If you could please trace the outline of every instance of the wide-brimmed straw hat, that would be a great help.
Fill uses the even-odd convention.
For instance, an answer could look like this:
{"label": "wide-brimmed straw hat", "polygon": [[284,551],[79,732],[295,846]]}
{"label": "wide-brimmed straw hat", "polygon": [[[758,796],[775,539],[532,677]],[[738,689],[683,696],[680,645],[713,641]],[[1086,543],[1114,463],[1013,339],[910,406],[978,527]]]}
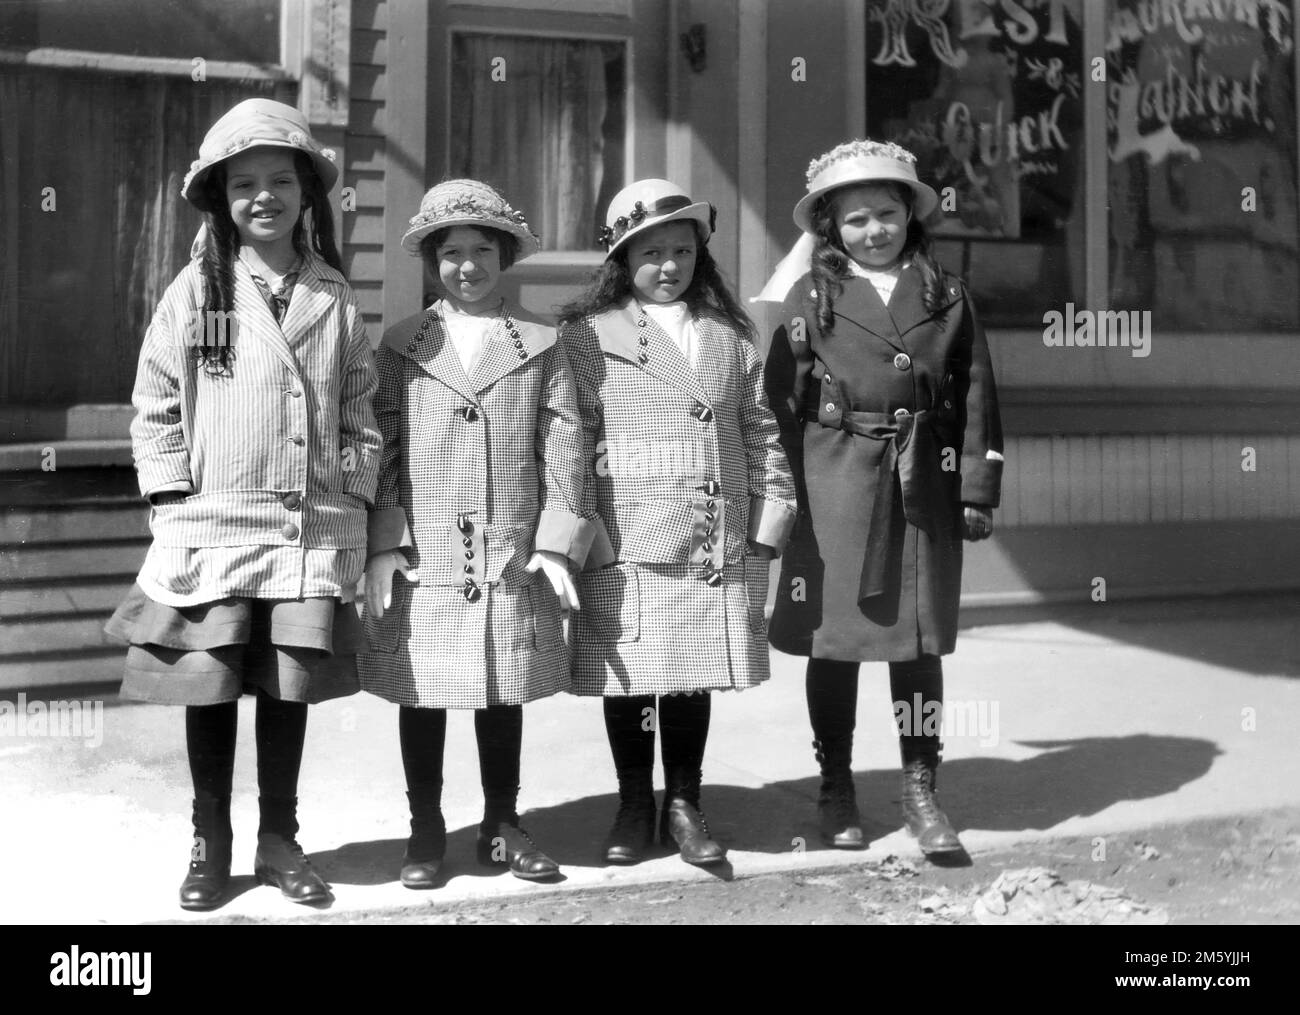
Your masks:
{"label": "wide-brimmed straw hat", "polygon": [[421,239],[439,229],[461,225],[499,230],[515,237],[519,245],[517,261],[540,250],[540,241],[531,231],[522,212],[514,210],[496,189],[482,182],[470,179],[455,179],[438,184],[425,193],[419,211],[409,221],[409,227],[402,239],[403,249],[418,255]]}
{"label": "wide-brimmed straw hat", "polygon": [[606,225],[598,231],[597,240],[606,250],[608,259],[633,236],[646,229],[674,221],[690,219],[700,223],[703,241],[707,242],[715,229],[716,210],[709,202],[693,202],[683,189],[664,179],[646,179],[630,184],[613,197],[607,212]]}
{"label": "wide-brimmed straw hat", "polygon": [[182,185],[182,196],[200,210],[211,211],[204,193],[204,184],[212,167],[249,149],[266,146],[301,151],[309,156],[327,193],[338,179],[335,150],[320,145],[312,138],[306,118],[294,107],[268,99],[250,99],[239,103],[222,116],[208,131],[199,149],[199,158],[192,163]]}
{"label": "wide-brimmed straw hat", "polygon": [[819,198],[832,191],[850,185],[889,182],[901,183],[911,189],[914,195],[914,215],[924,221],[940,203],[936,192],[917,178],[914,154],[893,142],[880,142],[867,139],[845,142],[811,162],[807,174],[807,194],[796,204],[793,214],[795,223],[806,232],[813,232],[813,210]]}

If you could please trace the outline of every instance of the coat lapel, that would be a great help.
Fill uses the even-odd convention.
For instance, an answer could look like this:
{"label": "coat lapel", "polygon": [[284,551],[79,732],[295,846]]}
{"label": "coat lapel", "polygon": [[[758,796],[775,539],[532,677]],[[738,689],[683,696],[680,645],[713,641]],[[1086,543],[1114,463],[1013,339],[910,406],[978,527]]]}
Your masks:
{"label": "coat lapel", "polygon": [[699,339],[699,365],[698,374],[706,396],[705,400],[711,409],[719,401],[725,401],[727,395],[721,386],[722,379],[729,376],[728,359],[731,337],[724,324],[712,314],[703,313],[694,318]]}
{"label": "coat lapel", "polygon": [[388,331],[383,337],[383,344],[419,365],[427,374],[458,393],[469,402],[477,402],[476,393],[442,324],[437,303],[420,315],[414,315]]}
{"label": "coat lapel", "polygon": [[346,284],[342,275],[314,255],[306,259],[292,292],[288,309],[280,326],[289,347],[293,348],[339,300]]}
{"label": "coat lapel", "polygon": [[474,391],[481,393],[503,377],[524,365],[556,343],[556,329],[535,322],[522,320],[507,306],[506,311],[511,314],[518,338],[511,334],[504,319],[498,318],[488,335],[483,350],[470,379]]}
{"label": "coat lapel", "polygon": [[[695,399],[702,401],[708,399],[699,377],[675,342],[649,318],[643,328],[637,324],[639,314],[634,300],[629,300],[621,306],[596,316],[596,328],[602,350],[625,360],[668,384],[685,392]],[[647,345],[640,344],[643,331],[647,340]],[[701,366],[705,351],[701,348]],[[644,352],[645,362],[640,359]]]}
{"label": "coat lapel", "polygon": [[243,261],[236,259],[234,270],[236,306],[243,308],[236,319],[236,335],[241,331],[248,331],[255,340],[266,345],[296,377],[300,372],[299,365],[289,346],[284,333],[275,320],[260,291]]}
{"label": "coat lapel", "polygon": [[[870,281],[854,276],[844,280],[841,294],[834,300],[834,312],[836,316],[879,337],[900,351],[904,349],[894,318]],[[896,289],[891,302],[891,307],[900,295]]]}
{"label": "coat lapel", "polygon": [[[900,336],[905,336],[914,327],[938,315],[926,308],[923,298],[920,273],[910,266],[902,272],[897,285],[891,297],[888,308]],[[955,281],[946,281],[947,288],[943,298],[943,309],[957,301],[960,295],[960,288]]]}

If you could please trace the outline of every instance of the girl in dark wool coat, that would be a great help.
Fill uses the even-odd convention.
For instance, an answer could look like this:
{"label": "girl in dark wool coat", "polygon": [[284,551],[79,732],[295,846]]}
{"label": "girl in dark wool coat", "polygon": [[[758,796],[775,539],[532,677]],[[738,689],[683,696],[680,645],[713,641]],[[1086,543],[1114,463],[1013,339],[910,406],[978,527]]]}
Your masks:
{"label": "girl in dark wool coat", "polygon": [[818,817],[825,841],[841,849],[865,846],[850,768],[860,662],[887,660],[901,739],[904,819],[926,855],[962,854],[961,843],[934,796],[940,745],[936,722],[943,696],[941,656],[955,649],[963,539],[986,539],[992,531],[991,510],[999,504],[1002,441],[993,373],[987,345],[965,287],[934,261],[923,221],[937,207],[937,194],[916,178],[913,154],[893,143],[851,141],[811,163],[807,191],[793,213],[805,235],[769,287],[797,277],[785,300],[766,366],[766,388],[796,480],[800,508],[787,552],[769,635],[773,647],[807,658],[807,701],[822,778]]}

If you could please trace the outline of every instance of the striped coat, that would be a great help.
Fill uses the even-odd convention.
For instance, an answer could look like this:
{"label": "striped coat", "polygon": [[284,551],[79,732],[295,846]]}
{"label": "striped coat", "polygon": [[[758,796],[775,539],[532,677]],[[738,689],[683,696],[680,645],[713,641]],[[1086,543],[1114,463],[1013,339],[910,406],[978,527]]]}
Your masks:
{"label": "striped coat", "polygon": [[[146,595],[166,605],[182,607],[234,596],[287,600],[323,596],[351,601],[364,566],[367,508],[374,495],[381,445],[371,405],[376,383],[372,354],[354,298],[342,275],[314,256],[305,261],[282,324],[277,324],[242,260],[234,261],[235,308],[226,320],[203,319],[199,265],[190,263],[166,290],[143,343],[133,397],[137,412],[130,429],[140,489],[145,496],[164,491],[183,491],[186,499],[153,508],[150,521],[153,541],[138,580]],[[230,373],[219,377],[203,369],[193,347],[196,342],[223,338],[233,344],[235,355]]]}
{"label": "striped coat", "polygon": [[769,563],[746,553],[748,539],[781,548],[794,521],[795,495],[788,464],[778,442],[778,428],[763,396],[761,362],[756,349],[724,318],[709,311],[693,318],[699,339],[699,367],[694,370],[675,342],[651,320],[639,327],[635,301],[562,327],[561,334],[575,372],[587,474],[583,515],[594,520],[595,536],[578,588],[583,610],[574,617],[574,693],[592,695],[635,695],[752,687],[768,677],[765,616]]}
{"label": "striped coat", "polygon": [[579,516],[582,480],[581,443],[571,372],[553,328],[512,311],[517,339],[500,320],[488,335],[482,355],[467,377],[435,306],[388,329],[376,356],[380,380],[375,406],[384,442],[379,489],[370,525],[370,554],[401,547],[419,571],[417,585],[395,574],[392,605],[380,619],[364,619],[371,650],[358,658],[363,688],[398,704],[442,708],[474,708],[528,702],[568,688],[568,663],[558,600],[543,576],[523,570],[535,549],[566,554],[577,565],[585,555],[591,532]]}

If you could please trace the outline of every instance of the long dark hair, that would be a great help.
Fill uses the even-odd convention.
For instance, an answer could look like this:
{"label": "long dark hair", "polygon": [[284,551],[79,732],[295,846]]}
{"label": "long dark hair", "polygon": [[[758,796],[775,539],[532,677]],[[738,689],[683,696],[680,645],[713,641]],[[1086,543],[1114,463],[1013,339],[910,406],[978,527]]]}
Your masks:
{"label": "long dark hair", "polygon": [[[835,220],[834,190],[819,199],[814,206],[812,216],[816,244],[811,260],[811,273],[816,291],[818,324],[823,331],[832,330],[834,322],[834,301],[842,293],[842,281],[850,276],[850,257],[843,245]],[[872,184],[884,189],[905,206],[910,216],[901,257],[909,259],[922,280],[922,302],[931,313],[937,312],[943,304],[947,274],[933,255],[933,241],[919,216],[914,213],[914,193],[908,186],[888,181]]]}
{"label": "long dark hair", "polygon": [[[694,316],[707,308],[723,316],[743,335],[752,341],[756,332],[752,321],[739,302],[734,298],[724,277],[710,253],[698,223],[696,223],[697,252],[693,278],[681,298]],[[605,311],[611,307],[621,305],[635,291],[627,259],[628,246],[624,246],[594,273],[586,290],[573,300],[558,309],[558,318],[562,324]]]}
{"label": "long dark hair", "polygon": [[[226,191],[226,164],[221,161],[210,170],[203,186],[204,205],[209,209],[203,213],[207,236],[199,261],[203,298],[197,335],[191,335],[193,351],[206,372],[225,375],[231,372],[235,354],[227,330],[215,335],[208,333],[208,322],[214,320],[213,314],[229,314],[234,312],[234,265],[240,246],[239,234],[231,216]],[[294,151],[294,166],[302,191],[302,207],[292,235],[293,246],[300,256],[308,258],[313,252],[336,270],[342,272],[342,262],[335,237],[335,223],[327,192],[309,156],[300,151]]]}

